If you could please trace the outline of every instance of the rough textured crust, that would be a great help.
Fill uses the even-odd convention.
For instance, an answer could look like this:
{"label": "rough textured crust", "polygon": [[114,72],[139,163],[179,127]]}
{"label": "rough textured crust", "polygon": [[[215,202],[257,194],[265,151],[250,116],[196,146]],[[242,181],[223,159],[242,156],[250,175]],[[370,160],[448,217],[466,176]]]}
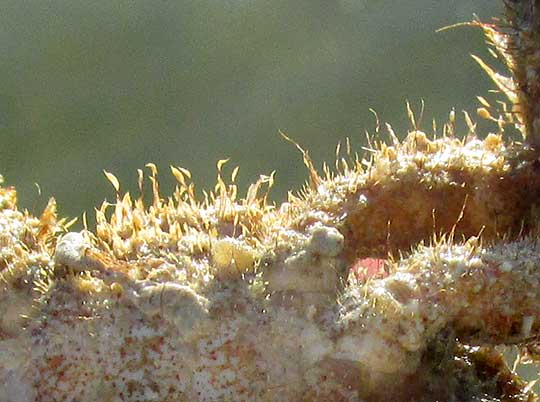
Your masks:
{"label": "rough textured crust", "polygon": [[540,164],[531,133],[526,144],[506,142],[502,138],[504,123],[515,120],[502,116],[499,132],[480,139],[470,132],[463,141],[454,138],[452,118],[439,139],[430,139],[417,128],[392,145],[378,144],[371,152],[369,161],[350,157],[339,162],[339,170],[318,175],[306,152],[302,150],[309,173],[309,183],[301,193],[279,206],[268,204],[266,194],[274,178],[264,176],[241,197],[236,186],[223,180],[223,162],[218,163],[219,177],[214,191],[197,201],[188,170],[172,167],[178,186],[171,198],[160,196],[155,165],[149,165],[153,197],[151,205],[122,192],[114,175],[105,173],[118,193],[115,205],[104,204],[98,209],[96,231],[68,232],[69,222],[57,219],[53,200],[39,218],[17,209],[15,189],[0,186],[0,393],[6,402],[92,401],[367,401],[537,401],[527,385],[509,371],[494,346],[501,343],[533,346],[540,329],[540,246],[538,242],[538,202],[540,194]]}
{"label": "rough textured crust", "polygon": [[[488,347],[502,342],[522,344],[538,333],[539,270],[540,248],[533,238],[498,244],[499,232],[513,238],[535,226],[535,204],[540,187],[534,153],[515,144],[505,144],[499,135],[461,141],[448,137],[432,140],[416,130],[402,143],[379,148],[366,168],[356,161],[341,172],[316,180],[303,194],[276,208],[266,204],[265,195],[236,200],[236,186],[220,182],[208,201],[197,203],[189,194],[190,184],[180,184],[174,199],[162,200],[157,194],[151,207],[121,195],[109,215],[103,207],[98,213],[97,231],[61,234],[64,222],[56,222],[53,202],[39,219],[17,210],[13,188],[1,188],[2,268],[0,365],[1,393],[13,401],[117,401],[318,400],[322,401],[365,400],[439,400],[460,393],[471,399],[484,394],[507,401],[517,396],[533,400],[500,362],[490,369],[509,378],[508,385],[497,387],[481,378],[488,357],[497,353]],[[402,260],[385,263],[386,277],[362,281],[347,276],[357,258],[380,256],[389,249],[404,252]],[[444,232],[452,235],[407,253],[411,246]],[[483,345],[485,353],[461,345]],[[450,367],[442,376],[434,367]],[[466,376],[466,388],[456,386]],[[471,234],[480,234],[486,246]],[[467,237],[467,243],[452,240]]]}

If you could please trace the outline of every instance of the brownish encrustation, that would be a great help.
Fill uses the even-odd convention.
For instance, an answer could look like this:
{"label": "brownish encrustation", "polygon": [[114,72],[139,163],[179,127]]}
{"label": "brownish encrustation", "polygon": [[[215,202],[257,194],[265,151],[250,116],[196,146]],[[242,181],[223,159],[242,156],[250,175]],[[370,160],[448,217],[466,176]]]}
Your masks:
{"label": "brownish encrustation", "polygon": [[[226,181],[224,161],[219,162],[216,188],[198,200],[188,169],[171,167],[179,186],[169,198],[160,195],[156,166],[148,164],[154,199],[145,204],[143,197],[122,193],[118,180],[110,173],[105,174],[116,190],[116,202],[98,207],[95,231],[69,232],[70,221],[58,219],[53,199],[39,217],[18,209],[15,188],[0,186],[0,400],[7,402],[37,402],[308,401],[333,402],[538,401],[530,386],[507,367],[497,345],[518,345],[533,352],[540,334],[540,266],[539,219],[540,177],[538,115],[538,1],[506,2],[507,21],[482,25],[490,40],[504,57],[514,78],[503,78],[481,62],[513,104],[507,109],[478,112],[496,122],[494,133],[478,133],[468,114],[469,133],[456,133],[453,113],[438,138],[430,138],[417,125],[401,140],[386,144],[374,142],[364,159],[349,154],[321,174],[316,171],[306,151],[302,151],[309,173],[309,184],[278,207],[266,199],[274,177],[264,175],[241,196],[234,182],[236,168]],[[527,136],[524,143],[510,141],[505,130],[514,123]],[[381,264],[376,275],[366,267],[374,262]],[[140,171],[141,194],[145,175]]]}

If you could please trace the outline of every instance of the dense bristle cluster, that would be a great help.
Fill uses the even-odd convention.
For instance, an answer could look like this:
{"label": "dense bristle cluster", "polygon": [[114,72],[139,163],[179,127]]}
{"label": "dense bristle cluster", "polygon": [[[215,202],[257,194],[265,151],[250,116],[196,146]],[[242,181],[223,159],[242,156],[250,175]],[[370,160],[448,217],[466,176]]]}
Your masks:
{"label": "dense bristle cluster", "polygon": [[512,110],[520,128],[530,145],[536,147],[540,147],[540,5],[537,0],[529,0],[523,1],[505,0],[505,19],[497,24],[481,24],[487,37],[510,71],[511,76],[505,76],[495,71],[478,59],[480,64],[513,105]]}
{"label": "dense bristle cluster", "polygon": [[[140,196],[124,195],[114,174],[104,172],[116,191],[116,201],[96,209],[96,230],[68,232],[70,222],[57,219],[54,199],[38,218],[17,209],[15,189],[0,186],[0,397],[7,402],[228,401],[427,401],[537,401],[529,386],[509,371],[495,345],[502,343],[533,348],[540,333],[540,249],[538,238],[540,179],[538,116],[537,35],[538,8],[522,9],[520,5],[538,2],[507,1],[508,27],[482,25],[488,36],[506,60],[515,78],[506,79],[484,66],[514,105],[494,119],[484,98],[478,115],[496,121],[499,131],[478,138],[474,121],[465,113],[469,132],[457,139],[454,112],[438,137],[427,138],[408,107],[413,129],[400,141],[388,125],[392,144],[370,142],[364,158],[352,154],[348,145],[346,158],[338,158],[334,172],[325,165],[321,176],[306,151],[299,146],[310,178],[304,189],[277,207],[266,200],[274,176],[263,176],[240,197],[235,181],[239,169],[233,169],[230,180],[224,179],[224,161],[217,162],[218,178],[214,189],[198,199],[188,169],[170,167],[178,185],[168,199],[160,194],[156,165],[148,164],[149,178],[139,171]],[[518,125],[528,137],[524,145],[503,140],[504,129],[509,123]],[[144,202],[144,182],[151,182],[152,201]]]}
{"label": "dense bristle cluster", "polygon": [[[474,239],[461,245],[452,242],[478,234],[486,245],[528,233],[536,226],[535,203],[540,193],[540,182],[535,153],[517,144],[504,143],[500,134],[490,134],[483,141],[470,134],[464,141],[447,134],[435,140],[415,129],[401,142],[372,146],[369,161],[357,158],[339,162],[339,169],[321,178],[304,152],[311,179],[302,193],[277,208],[267,202],[263,185],[272,185],[272,177],[263,177],[239,199],[232,172],[232,185],[222,180],[222,162],[218,164],[218,184],[199,202],[186,169],[171,168],[179,184],[171,198],[160,197],[156,168],[150,164],[153,195],[150,205],[120,192],[120,185],[112,173],[105,174],[118,193],[115,205],[104,204],[97,211],[97,232],[65,233],[65,221],[57,222],[52,201],[39,219],[16,210],[14,189],[2,189],[4,259],[0,350],[11,359],[0,370],[4,379],[14,375],[19,382],[5,384],[3,391],[39,401],[53,400],[68,401],[75,394],[86,400],[136,401],[199,400],[287,400],[377,400],[391,379],[418,373],[414,392],[430,400],[457,392],[450,383],[431,388],[429,381],[445,384],[430,368],[425,352],[441,346],[448,332],[465,342],[491,345],[500,342],[526,343],[540,328],[533,309],[540,297],[536,291],[538,247],[534,239],[487,248]],[[482,388],[479,362],[451,368],[454,378],[468,376],[470,396]],[[385,263],[385,275],[348,277],[358,257]],[[472,362],[474,356],[458,343],[449,343],[445,354],[465,353]],[[398,400],[405,384],[397,381],[390,392]],[[511,376],[517,394],[528,395]],[[429,247],[415,245],[427,239],[435,242]],[[391,252],[396,262],[383,262]],[[525,297],[520,290],[533,285]]]}
{"label": "dense bristle cluster", "polygon": [[[266,183],[271,187],[272,177],[262,177],[248,189],[246,198],[238,199],[238,187],[234,184],[237,168],[233,172],[231,185],[224,182],[221,173],[221,167],[225,161],[218,164],[219,174],[215,190],[205,194],[204,200],[200,201],[195,198],[193,183],[189,183],[190,173],[185,169],[171,167],[172,172],[178,183],[173,195],[166,199],[160,198],[156,167],[150,164],[152,173],[150,180],[152,184],[153,200],[150,206],[145,206],[141,196],[133,202],[129,193],[122,196],[118,196],[109,220],[106,211],[110,205],[105,202],[97,212],[97,236],[105,242],[122,258],[127,258],[131,255],[137,255],[139,243],[159,239],[160,249],[170,247],[172,251],[178,249],[178,241],[193,234],[204,233],[215,239],[226,237],[246,237],[255,241],[265,235],[264,220],[267,216],[270,208],[266,202],[266,192],[262,192],[262,188]],[[116,179],[108,172],[107,177],[114,183]],[[191,252],[196,253],[197,248],[195,243]],[[143,176],[140,171],[141,193]],[[125,242],[126,239],[132,239],[133,243]],[[120,188],[116,184],[117,194]]]}
{"label": "dense bristle cluster", "polygon": [[532,223],[528,222],[529,207],[540,194],[535,153],[504,143],[500,135],[490,134],[482,141],[473,136],[461,141],[449,136],[430,141],[422,131],[412,131],[403,142],[391,146],[383,145],[373,152],[370,161],[356,161],[353,168],[346,167],[343,173],[322,181],[301,199],[293,200],[287,218],[291,227],[301,230],[318,220],[325,224],[339,224],[342,231],[347,234],[348,251],[354,256],[385,256],[389,253],[403,251],[422,240],[428,240],[432,235],[452,232],[460,237],[469,237],[482,233],[484,239],[495,239],[502,234],[515,233]]}

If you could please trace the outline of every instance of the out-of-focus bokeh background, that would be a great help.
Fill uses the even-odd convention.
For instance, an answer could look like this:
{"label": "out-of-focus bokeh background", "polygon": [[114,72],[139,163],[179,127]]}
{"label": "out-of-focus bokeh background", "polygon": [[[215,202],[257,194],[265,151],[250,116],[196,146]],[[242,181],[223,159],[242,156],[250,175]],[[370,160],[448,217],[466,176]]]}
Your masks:
{"label": "out-of-focus bokeh background", "polygon": [[502,1],[484,0],[435,1],[431,0],[107,0],[2,0],[0,18],[0,171],[8,184],[17,186],[21,205],[38,214],[52,194],[57,198],[62,215],[79,216],[85,210],[89,212],[105,198],[114,199],[114,192],[101,170],[113,172],[122,182],[122,190],[136,190],[136,169],[154,161],[161,172],[163,193],[168,193],[173,185],[169,164],[190,168],[199,189],[214,185],[216,160],[231,157],[230,165],[241,165],[239,183],[244,187],[261,175],[276,170],[277,183],[272,193],[275,200],[283,200],[288,189],[299,189],[306,175],[299,152],[277,134],[281,129],[309,150],[317,164],[333,160],[336,143],[350,137],[357,149],[363,144],[365,130],[374,131],[375,120],[368,108],[376,110],[381,120],[390,122],[400,134],[409,126],[404,106],[407,98],[418,111],[422,98],[426,104],[424,127],[430,130],[432,118],[444,123],[451,108],[473,110],[478,106],[474,96],[484,94],[493,86],[468,55],[473,52],[489,60],[480,30],[466,27],[435,33],[439,27],[471,20],[476,13],[483,21],[502,13]]}

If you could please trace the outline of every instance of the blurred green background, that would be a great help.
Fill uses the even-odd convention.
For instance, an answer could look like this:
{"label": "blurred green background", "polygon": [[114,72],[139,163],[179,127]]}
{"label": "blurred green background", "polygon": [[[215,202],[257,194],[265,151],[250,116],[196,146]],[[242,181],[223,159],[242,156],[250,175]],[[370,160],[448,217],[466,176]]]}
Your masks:
{"label": "blurred green background", "polygon": [[479,28],[458,28],[435,34],[440,27],[472,19],[474,13],[484,20],[502,13],[502,1],[482,0],[427,1],[363,0],[100,0],[2,0],[0,18],[0,170],[9,185],[17,186],[21,205],[37,214],[52,194],[57,198],[62,215],[79,216],[85,210],[90,212],[105,198],[114,199],[114,192],[101,170],[113,172],[122,182],[122,190],[136,190],[137,169],[152,161],[160,168],[164,195],[172,190],[171,164],[191,169],[199,189],[214,185],[216,160],[231,157],[230,165],[241,165],[239,183],[244,187],[261,175],[276,170],[277,183],[272,194],[275,201],[283,199],[288,189],[299,189],[306,176],[299,152],[277,134],[281,129],[309,150],[319,167],[323,160],[333,161],[336,144],[349,136],[357,149],[363,143],[365,130],[374,131],[375,122],[370,107],[402,133],[409,126],[404,106],[407,98],[417,110],[423,98],[426,104],[424,127],[429,130],[432,118],[444,123],[450,108],[475,110],[475,95],[484,94],[493,86],[468,55],[473,52],[489,60]]}

